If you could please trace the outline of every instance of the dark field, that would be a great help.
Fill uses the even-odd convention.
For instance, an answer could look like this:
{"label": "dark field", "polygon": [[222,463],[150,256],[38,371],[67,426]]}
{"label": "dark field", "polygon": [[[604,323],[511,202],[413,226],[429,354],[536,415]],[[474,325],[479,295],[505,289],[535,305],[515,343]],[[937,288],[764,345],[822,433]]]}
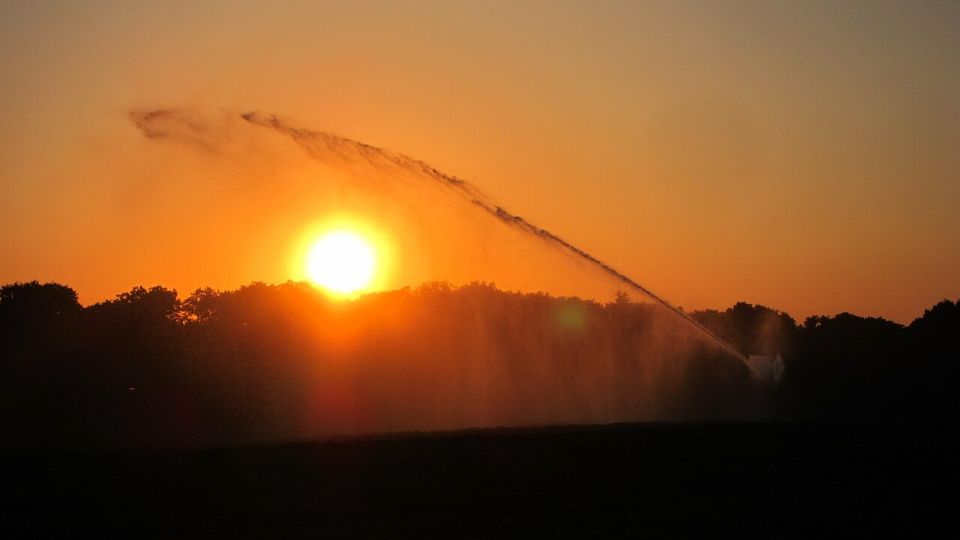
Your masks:
{"label": "dark field", "polygon": [[176,451],[2,457],[2,508],[0,512],[0,537],[78,536],[89,533],[142,537],[227,536],[495,536],[602,535],[811,537],[825,535],[952,534],[960,508],[954,479],[958,445],[948,441],[956,426],[945,424],[862,425],[764,424],[641,424],[629,425],[488,430],[430,434],[413,434],[265,447]]}

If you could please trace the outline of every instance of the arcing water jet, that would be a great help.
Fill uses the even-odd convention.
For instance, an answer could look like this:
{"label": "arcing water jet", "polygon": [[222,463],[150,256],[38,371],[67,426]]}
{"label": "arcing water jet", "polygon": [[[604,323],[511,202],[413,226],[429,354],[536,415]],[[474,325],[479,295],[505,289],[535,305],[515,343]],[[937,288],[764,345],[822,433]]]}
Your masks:
{"label": "arcing water jet", "polygon": [[398,168],[418,176],[427,178],[452,191],[465,201],[481,209],[494,218],[529,235],[539,238],[552,246],[587,262],[611,277],[652,299],[694,327],[711,341],[742,362],[746,363],[746,356],[681,310],[619,271],[553,233],[509,212],[467,181],[440,171],[423,161],[377,147],[331,134],[293,127],[274,116],[267,116],[254,112],[241,114],[242,119],[252,124],[271,129],[288,136],[313,158],[323,161],[332,157],[347,160],[361,159],[376,167]]}

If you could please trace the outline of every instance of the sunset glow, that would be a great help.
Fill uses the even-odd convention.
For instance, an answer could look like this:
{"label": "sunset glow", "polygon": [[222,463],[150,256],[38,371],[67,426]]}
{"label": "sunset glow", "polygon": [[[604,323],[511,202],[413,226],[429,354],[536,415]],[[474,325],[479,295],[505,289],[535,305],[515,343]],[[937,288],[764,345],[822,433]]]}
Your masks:
{"label": "sunset glow", "polygon": [[370,286],[374,278],[377,261],[376,253],[371,243],[355,232],[348,230],[335,230],[324,235],[311,246],[306,259],[307,273],[311,281],[334,293],[349,295],[364,290]]}
{"label": "sunset glow", "polygon": [[940,493],[950,486],[960,395],[960,0],[695,0],[470,2],[443,0],[165,2],[2,0],[0,4],[0,393],[0,527],[8,537],[111,536],[532,536],[817,536],[832,530],[919,535],[951,528],[956,504]]}

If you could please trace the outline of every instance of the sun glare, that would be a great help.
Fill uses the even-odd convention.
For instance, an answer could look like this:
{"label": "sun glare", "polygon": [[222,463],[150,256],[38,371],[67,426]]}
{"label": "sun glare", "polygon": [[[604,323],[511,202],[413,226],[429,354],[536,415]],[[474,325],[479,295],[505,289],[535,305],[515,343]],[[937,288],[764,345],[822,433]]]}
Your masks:
{"label": "sun glare", "polygon": [[377,263],[377,257],[371,242],[355,232],[348,230],[335,230],[325,234],[310,246],[306,261],[308,278],[315,283],[332,292],[344,295],[349,295],[368,288],[373,280]]}

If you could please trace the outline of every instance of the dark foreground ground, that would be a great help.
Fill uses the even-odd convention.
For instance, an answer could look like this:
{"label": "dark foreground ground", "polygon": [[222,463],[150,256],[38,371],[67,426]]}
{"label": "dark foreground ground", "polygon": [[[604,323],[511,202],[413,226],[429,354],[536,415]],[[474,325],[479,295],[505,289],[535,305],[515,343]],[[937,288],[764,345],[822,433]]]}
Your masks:
{"label": "dark foreground ground", "polygon": [[954,535],[960,509],[955,470],[960,461],[955,426],[939,424],[856,425],[766,424],[644,424],[630,425],[493,430],[395,436],[253,448],[0,457],[0,538],[99,535],[141,537],[548,536],[582,536],[811,537],[829,535]]}

